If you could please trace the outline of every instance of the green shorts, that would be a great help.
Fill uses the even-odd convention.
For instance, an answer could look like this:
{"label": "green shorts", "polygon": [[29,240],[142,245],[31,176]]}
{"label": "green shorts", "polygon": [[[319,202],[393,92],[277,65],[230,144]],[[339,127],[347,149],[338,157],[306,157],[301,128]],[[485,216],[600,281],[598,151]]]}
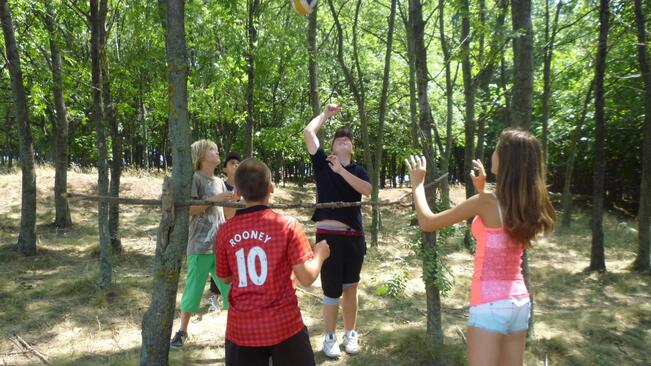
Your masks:
{"label": "green shorts", "polygon": [[192,313],[197,313],[203,296],[208,277],[210,274],[220,290],[223,301],[223,306],[224,310],[228,310],[228,295],[230,286],[223,283],[216,275],[215,254],[198,254],[187,256],[187,275],[180,306],[181,310],[185,312]]}

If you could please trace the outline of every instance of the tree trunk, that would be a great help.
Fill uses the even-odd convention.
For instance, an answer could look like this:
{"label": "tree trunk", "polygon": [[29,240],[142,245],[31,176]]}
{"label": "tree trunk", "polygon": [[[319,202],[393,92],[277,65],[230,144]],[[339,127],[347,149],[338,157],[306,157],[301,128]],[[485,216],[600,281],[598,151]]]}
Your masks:
{"label": "tree trunk", "polygon": [[651,71],[649,67],[647,51],[646,30],[644,14],[642,7],[641,0],[635,0],[634,5],[638,39],[638,57],[640,72],[643,78],[645,91],[645,107],[644,140],[642,151],[642,168],[638,217],[638,250],[636,258],[633,264],[634,269],[640,271],[648,271],[651,267],[651,238],[649,225],[649,221],[651,214],[651,109]]}
{"label": "tree trunk", "polygon": [[533,34],[531,16],[531,0],[511,0],[512,18],[513,31],[516,35],[513,40],[514,71],[511,104],[511,126],[529,130],[531,123],[531,117],[533,93]]}
{"label": "tree trunk", "polygon": [[[503,54],[502,40],[505,38],[504,31],[504,25],[508,8],[508,0],[498,0],[495,5],[499,10],[496,20],[492,38],[489,46],[490,52],[485,61],[482,55],[481,65],[481,69],[475,78],[475,83],[481,92],[480,97],[482,108],[479,118],[477,120],[477,143],[475,151],[475,157],[480,160],[484,161],[485,127],[487,119],[492,117],[489,114],[496,102],[492,100],[490,88],[490,82],[493,76],[499,56]],[[484,54],[483,45],[482,47],[480,41],[480,54]]]}
{"label": "tree trunk", "polygon": [[[445,154],[441,160],[441,171],[448,174],[450,162],[452,155],[452,134],[453,112],[454,104],[453,85],[450,62],[452,62],[447,39],[445,33],[445,15],[444,17],[445,0],[439,0],[439,36],[445,65],[446,95],[446,143]],[[442,183],[441,188],[441,204],[443,209],[450,208],[450,193],[449,180],[445,179]]]}
{"label": "tree trunk", "polygon": [[[470,13],[469,0],[462,0],[461,7],[462,24],[460,45],[465,105],[465,126],[464,130],[465,134],[464,163],[463,181],[465,185],[466,198],[470,198],[475,192],[469,174],[472,168],[472,162],[474,155],[475,122],[474,107],[474,101],[475,89],[472,74],[472,67],[470,59]],[[464,238],[464,244],[467,249],[474,253],[474,246],[470,234],[471,218],[467,222]]]}
{"label": "tree trunk", "polygon": [[[378,127],[377,134],[377,139],[375,148],[374,173],[371,197],[373,201],[379,201],[379,195],[383,155],[384,126],[385,124],[389,82],[390,76],[391,58],[394,29],[397,0],[391,0],[391,8],[388,23],[387,39],[384,68],[382,87],[380,98]],[[380,207],[376,205],[372,205],[372,215],[371,246],[377,246],[378,242],[379,233],[381,226]]]}
{"label": "tree trunk", "polygon": [[318,70],[317,53],[318,53],[316,40],[317,30],[317,14],[319,6],[317,5],[309,16],[308,32],[307,36],[308,40],[308,61],[309,83],[310,90],[309,97],[312,114],[315,116],[319,115],[321,111],[319,95],[318,78]]}
{"label": "tree trunk", "polygon": [[[91,28],[91,54],[92,88],[93,105],[92,114],[95,123],[96,137],[96,141],[98,152],[98,162],[97,166],[98,174],[97,194],[101,196],[108,196],[108,171],[106,137],[105,127],[102,108],[100,50],[100,23],[102,19],[98,6],[97,0],[90,0],[90,16],[89,21]],[[110,238],[108,220],[108,204],[104,201],[98,201],[98,219],[99,235],[100,257],[100,271],[98,281],[99,289],[108,290],[111,284],[112,272]]]}
{"label": "tree trunk", "polygon": [[177,289],[182,260],[185,255],[188,233],[188,207],[173,207],[174,200],[182,201],[189,199],[192,173],[192,167],[189,147],[191,143],[187,102],[187,85],[188,71],[184,19],[184,0],[159,0],[166,1],[166,37],[168,96],[168,113],[173,161],[173,184],[167,178],[164,188],[173,185],[173,194],[163,197],[163,213],[159,229],[154,262],[152,298],[150,306],[143,317],[142,328],[141,365],[168,365],[169,343],[173,323]]}
{"label": "tree trunk", "polygon": [[[100,19],[99,29],[100,35],[100,58],[101,76],[103,108],[105,125],[109,125],[112,145],[112,156],[110,174],[109,194],[113,197],[119,197],[120,180],[122,168],[122,139],[118,130],[118,124],[113,106],[107,52],[106,53],[107,41],[106,18],[108,11],[108,0],[100,0]],[[123,252],[120,236],[119,229],[119,204],[116,202],[110,202],[108,208],[108,220],[111,250],[115,255]]]}
{"label": "tree trunk", "polygon": [[571,225],[572,205],[571,185],[574,167],[578,151],[578,145],[584,123],[592,96],[594,84],[594,78],[590,83],[584,102],[581,114],[573,133],[566,164],[562,196],[562,207],[561,230],[569,230]]}
{"label": "tree trunk", "polygon": [[69,156],[68,149],[68,128],[67,111],[64,98],[63,89],[63,82],[61,70],[61,59],[58,48],[57,41],[58,37],[56,28],[54,11],[53,13],[50,2],[45,2],[46,11],[45,24],[48,32],[50,49],[50,62],[53,79],[53,95],[56,114],[54,130],[55,170],[55,183],[54,187],[55,203],[55,220],[54,225],[58,228],[64,228],[72,226],[72,222],[67,198],[63,196],[67,191],[67,172]]}
{"label": "tree trunk", "polygon": [[22,180],[21,203],[21,218],[20,231],[16,250],[23,255],[35,255],[37,250],[35,229],[36,209],[36,179],[34,165],[34,150],[28,110],[19,55],[16,42],[13,23],[9,6],[6,0],[0,0],[0,19],[5,43],[7,64],[10,76],[17,124],[19,135]]}
{"label": "tree trunk", "polygon": [[605,257],[603,223],[603,210],[605,171],[606,167],[605,158],[605,138],[606,122],[604,108],[605,110],[605,101],[604,78],[606,69],[607,45],[609,26],[609,0],[600,0],[599,14],[600,26],[598,46],[595,73],[595,137],[593,162],[594,166],[593,183],[592,237],[590,269],[602,272],[606,270]]}
{"label": "tree trunk", "polygon": [[543,74],[543,87],[542,110],[542,144],[545,163],[548,161],[548,130],[549,110],[550,108],[549,103],[551,92],[551,65],[553,56],[555,39],[557,31],[558,21],[560,10],[562,6],[562,1],[558,1],[554,18],[550,38],[549,29],[549,0],[545,0],[545,6],[546,10],[545,15],[545,44],[543,52],[544,65]]}
{"label": "tree trunk", "polygon": [[247,114],[246,121],[246,127],[244,139],[244,156],[248,158],[253,156],[253,146],[255,122],[254,119],[254,97],[255,75],[255,51],[257,36],[257,26],[258,16],[259,0],[248,0],[248,21],[247,25],[248,31],[247,67],[247,73],[248,79],[246,97],[246,110]]}
{"label": "tree trunk", "polygon": [[[371,185],[376,187],[377,183],[375,168],[370,148],[368,129],[368,121],[365,104],[365,94],[362,73],[359,63],[357,48],[357,27],[361,5],[361,1],[357,2],[353,27],[353,50],[356,68],[358,75],[358,80],[355,80],[350,68],[346,64],[344,59],[343,38],[343,30],[339,20],[339,16],[333,4],[332,0],[328,0],[329,5],[337,31],[337,59],[342,69],[347,83],[355,100],[357,106],[360,123],[361,136],[366,166],[369,177],[371,177]],[[377,236],[372,237],[371,247],[377,245]],[[375,222],[373,222],[371,227],[375,227]],[[376,215],[373,215],[374,220]],[[375,237],[375,242],[372,241]]]}
{"label": "tree trunk", "polygon": [[[428,85],[427,56],[424,39],[424,25],[422,14],[422,6],[420,0],[409,0],[409,23],[412,29],[410,33],[413,38],[413,56],[415,64],[419,119],[420,128],[425,137],[422,142],[424,152],[428,159],[429,168],[426,177],[426,184],[434,180],[435,168],[433,161],[433,148],[431,131],[432,125],[430,108],[427,91]],[[439,345],[443,344],[443,335],[441,317],[440,289],[436,286],[435,278],[439,273],[427,273],[426,268],[431,268],[430,260],[441,260],[428,254],[436,254],[437,237],[435,232],[430,233],[422,233],[422,242],[423,252],[427,254],[423,255],[423,267],[426,286],[427,312],[427,335],[430,342]],[[433,185],[426,190],[426,194],[430,207],[435,207],[435,186]]]}

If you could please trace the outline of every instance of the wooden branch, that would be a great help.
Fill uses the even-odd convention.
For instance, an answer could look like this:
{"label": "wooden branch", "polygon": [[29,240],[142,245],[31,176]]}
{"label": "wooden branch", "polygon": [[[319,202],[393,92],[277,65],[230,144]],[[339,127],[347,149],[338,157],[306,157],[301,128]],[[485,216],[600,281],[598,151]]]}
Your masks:
{"label": "wooden branch", "polygon": [[[339,208],[369,206],[399,206],[406,207],[411,206],[411,203],[403,202],[404,198],[413,193],[409,192],[393,201],[386,200],[376,201],[340,202],[316,203],[301,202],[268,204],[268,207],[272,209],[291,209],[304,208],[308,209],[321,208]],[[67,198],[94,201],[106,201],[110,202],[130,205],[161,206],[161,200],[151,199],[143,199],[119,197],[90,195],[72,192],[67,192],[62,195]],[[207,200],[187,200],[173,203],[175,207],[192,206],[216,206],[232,208],[245,208],[246,204],[235,202],[218,202]],[[448,173],[446,173],[424,186],[426,188],[439,184],[448,177]]]}
{"label": "wooden branch", "polygon": [[78,193],[72,192],[68,192],[63,194],[64,197],[73,199],[77,199],[93,201],[107,201],[111,203],[121,203],[133,205],[148,205],[161,206],[161,200],[145,199],[128,198],[107,196],[97,196]]}
{"label": "wooden branch", "polygon": [[44,364],[48,364],[49,365],[50,363],[45,355],[35,349],[19,336],[15,334],[14,333],[14,337],[21,345],[21,346],[28,350],[41,360]]}
{"label": "wooden branch", "polygon": [[[449,174],[445,173],[431,182],[425,185],[424,188],[426,189],[432,186],[440,184],[443,180],[447,178]],[[413,194],[413,192],[408,192],[398,198],[397,201],[401,201],[408,196]]]}

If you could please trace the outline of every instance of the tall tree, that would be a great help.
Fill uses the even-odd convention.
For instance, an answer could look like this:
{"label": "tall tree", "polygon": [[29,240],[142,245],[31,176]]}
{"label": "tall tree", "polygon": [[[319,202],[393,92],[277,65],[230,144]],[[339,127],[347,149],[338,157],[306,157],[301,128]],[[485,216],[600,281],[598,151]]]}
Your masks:
{"label": "tall tree", "polygon": [[[431,111],[428,96],[428,83],[427,56],[424,38],[425,24],[423,20],[422,7],[420,0],[409,0],[409,24],[412,28],[410,32],[413,39],[413,54],[415,65],[416,86],[418,98],[418,106],[419,126],[423,136],[422,146],[430,167],[427,172],[426,179],[426,185],[434,181],[435,177],[435,166],[433,158],[432,128]],[[430,253],[423,256],[423,266],[426,290],[427,312],[427,336],[431,343],[438,344],[443,344],[443,335],[441,319],[441,311],[440,290],[437,286],[435,280],[436,273],[427,273],[425,269],[432,266],[427,263],[432,260],[441,260],[435,257],[437,241],[436,232],[421,234],[423,253]],[[426,189],[426,196],[430,207],[435,207],[436,190],[434,184]]]}
{"label": "tall tree", "polygon": [[604,202],[604,187],[606,163],[605,160],[605,136],[606,128],[604,79],[607,63],[606,59],[608,50],[607,45],[609,29],[609,19],[610,15],[609,4],[609,0],[600,0],[599,11],[599,20],[600,24],[595,71],[595,134],[593,164],[594,169],[593,178],[593,197],[592,220],[591,224],[592,228],[592,243],[591,250],[590,269],[602,272],[606,270],[605,257],[603,224]]}
{"label": "tall tree", "polygon": [[[396,11],[397,0],[391,0],[391,7],[388,22],[386,49],[382,87],[380,97],[378,126],[375,150],[372,191],[372,201],[379,201],[379,195],[381,176],[381,170],[383,158],[384,140],[384,133],[387,105],[388,91],[390,79],[391,59]],[[372,245],[376,246],[378,242],[379,231],[381,226],[380,207],[375,204],[372,209]]]}
{"label": "tall tree", "polygon": [[54,145],[55,155],[54,159],[55,171],[55,184],[54,188],[55,200],[55,226],[59,228],[63,228],[72,226],[72,222],[67,198],[63,196],[67,191],[67,173],[69,156],[68,137],[68,125],[67,110],[64,98],[63,87],[63,81],[61,67],[61,58],[58,46],[58,33],[56,25],[56,17],[51,5],[50,1],[44,1],[45,11],[44,22],[48,33],[50,50],[50,57],[49,64],[51,69],[53,81],[53,92],[56,115],[54,127],[54,137],[55,141]]}
{"label": "tall tree", "polygon": [[651,237],[649,228],[651,215],[651,71],[649,66],[647,50],[646,29],[645,20],[641,0],[634,0],[634,9],[638,40],[637,46],[639,67],[643,82],[645,91],[644,98],[645,117],[644,122],[644,141],[642,149],[642,168],[639,205],[638,214],[638,250],[636,258],[633,265],[633,268],[640,271],[648,271],[651,267]]}
{"label": "tall tree", "polygon": [[533,93],[533,33],[531,17],[531,0],[511,0],[512,22],[514,35],[513,42],[514,73],[513,78],[513,84],[511,96],[511,126],[518,127],[529,130],[531,123],[531,117]]}
{"label": "tall tree", "polygon": [[[120,180],[122,168],[122,139],[120,135],[112,96],[107,51],[108,33],[107,28],[108,0],[101,0],[99,10],[99,35],[101,84],[103,108],[103,117],[105,125],[109,128],[111,139],[112,159],[111,161],[109,191],[111,197],[119,197]],[[122,247],[119,229],[119,204],[116,202],[110,202],[108,206],[108,220],[111,249],[113,253],[122,253]]]}
{"label": "tall tree", "polygon": [[592,98],[594,83],[594,78],[590,83],[584,100],[582,109],[571,138],[568,156],[566,162],[562,195],[561,199],[562,207],[561,230],[567,230],[571,227],[572,204],[571,186],[573,173],[578,152],[578,147],[579,141],[588,110],[590,102]]}
{"label": "tall tree", "polygon": [[545,0],[545,44],[543,50],[543,60],[544,64],[543,69],[543,87],[542,110],[542,142],[543,154],[546,164],[548,160],[548,132],[549,110],[550,108],[549,103],[551,92],[551,67],[554,50],[554,46],[558,25],[558,20],[563,1],[558,1],[556,8],[555,14],[551,28],[551,36],[550,33],[550,23],[549,0]]}
{"label": "tall tree", "polygon": [[[446,142],[445,153],[441,160],[441,170],[444,174],[448,172],[452,154],[452,129],[454,101],[453,89],[454,85],[452,78],[451,67],[452,62],[450,49],[446,35],[445,28],[445,0],[439,0],[438,6],[439,8],[439,37],[444,61],[445,75],[446,114]],[[449,180],[445,179],[442,183],[441,190],[441,202],[442,208],[446,209],[450,207],[450,193]]]}
{"label": "tall tree", "polygon": [[[102,105],[100,43],[100,30],[102,19],[97,0],[90,0],[90,12],[89,21],[91,29],[91,58],[92,92],[93,103],[92,114],[95,125],[97,152],[98,160],[97,167],[98,175],[97,194],[101,196],[107,196],[109,183],[108,178],[108,169],[106,139],[106,135]],[[110,238],[108,219],[108,203],[105,201],[98,201],[98,219],[99,235],[100,257],[100,271],[98,281],[99,288],[106,290],[111,286],[112,272]]]}
{"label": "tall tree", "polygon": [[[189,215],[187,206],[173,206],[168,214],[164,212],[159,228],[153,272],[153,283],[151,303],[143,317],[142,328],[141,365],[167,365],[169,360],[169,341],[171,336],[179,275],[187,244]],[[184,16],[185,12],[185,0],[159,0],[165,7],[166,50],[167,54],[168,116],[174,168],[172,173],[173,187],[173,198],[168,198],[167,205],[173,205],[173,200],[183,201],[189,199],[192,173],[192,167],[189,147],[191,143],[189,123],[187,85],[188,71]]]}
{"label": "tall tree", "polygon": [[317,5],[309,16],[308,31],[307,35],[308,45],[308,63],[309,83],[310,91],[309,95],[310,105],[312,110],[312,114],[315,116],[319,115],[321,111],[319,95],[318,74],[317,51],[318,53],[316,40],[317,30],[317,15],[319,6]]}
{"label": "tall tree", "polygon": [[[362,4],[361,0],[357,1],[355,10],[354,21],[352,28],[352,40],[354,64],[354,69],[352,70],[346,63],[344,56],[344,46],[343,42],[344,32],[339,18],[339,14],[335,8],[332,0],[328,0],[329,5],[337,31],[337,60],[344,74],[345,79],[356,103],[360,124],[362,144],[364,151],[365,162],[368,174],[371,178],[371,183],[374,188],[379,183],[376,179],[375,168],[371,151],[368,129],[368,118],[366,106],[366,93],[363,74],[362,70],[360,66],[358,44],[358,30],[359,18]],[[372,227],[376,228],[379,224],[374,210],[372,216]],[[373,229],[372,236],[371,246],[377,245],[377,233],[373,235]],[[357,73],[357,78],[353,74],[353,70]],[[372,209],[377,210],[380,208],[376,206]]]}
{"label": "tall tree", "polygon": [[248,45],[246,57],[247,61],[247,78],[246,101],[246,124],[244,144],[244,153],[245,157],[251,157],[253,154],[253,144],[255,124],[254,113],[255,100],[254,96],[255,78],[255,58],[257,39],[257,30],[259,15],[259,0],[248,0],[248,20],[247,24],[248,34]]}
{"label": "tall tree", "polygon": [[17,47],[11,12],[7,0],[0,0],[0,19],[5,42],[6,56],[11,82],[15,113],[18,126],[22,177],[21,208],[21,217],[20,232],[17,244],[17,251],[24,255],[35,255],[37,250],[35,229],[36,209],[36,179],[34,165],[34,150],[28,110],[19,53]]}
{"label": "tall tree", "polygon": [[[472,168],[472,160],[474,156],[475,130],[475,108],[474,110],[475,89],[472,74],[472,65],[470,59],[470,9],[469,0],[461,0],[461,24],[460,43],[461,61],[464,91],[465,110],[464,119],[465,119],[464,128],[465,137],[463,173],[465,185],[466,198],[470,198],[474,193],[474,188],[471,182],[469,174]],[[467,220],[466,230],[464,236],[464,243],[467,249],[472,250],[472,242],[470,234],[470,228],[471,220]]]}

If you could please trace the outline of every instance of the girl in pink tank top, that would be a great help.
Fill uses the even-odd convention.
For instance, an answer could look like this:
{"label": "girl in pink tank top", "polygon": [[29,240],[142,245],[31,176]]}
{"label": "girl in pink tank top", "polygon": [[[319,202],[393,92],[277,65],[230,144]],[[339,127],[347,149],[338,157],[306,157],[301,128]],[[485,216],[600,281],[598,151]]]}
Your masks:
{"label": "girl in pink tank top", "polygon": [[470,366],[522,365],[530,309],[529,296],[521,270],[522,256],[537,234],[553,231],[555,216],[546,187],[545,178],[546,174],[540,142],[526,130],[506,129],[501,134],[491,160],[491,171],[496,177],[496,191],[491,193],[484,193],[486,177],[482,163],[477,160],[472,162],[479,175],[469,172],[478,194],[443,212],[433,213],[427,203],[424,186],[426,167],[425,158],[412,156],[405,162],[409,166],[416,210],[420,227],[423,231],[430,232],[474,217],[471,230],[477,242],[472,280],[468,330],[468,360]]}

